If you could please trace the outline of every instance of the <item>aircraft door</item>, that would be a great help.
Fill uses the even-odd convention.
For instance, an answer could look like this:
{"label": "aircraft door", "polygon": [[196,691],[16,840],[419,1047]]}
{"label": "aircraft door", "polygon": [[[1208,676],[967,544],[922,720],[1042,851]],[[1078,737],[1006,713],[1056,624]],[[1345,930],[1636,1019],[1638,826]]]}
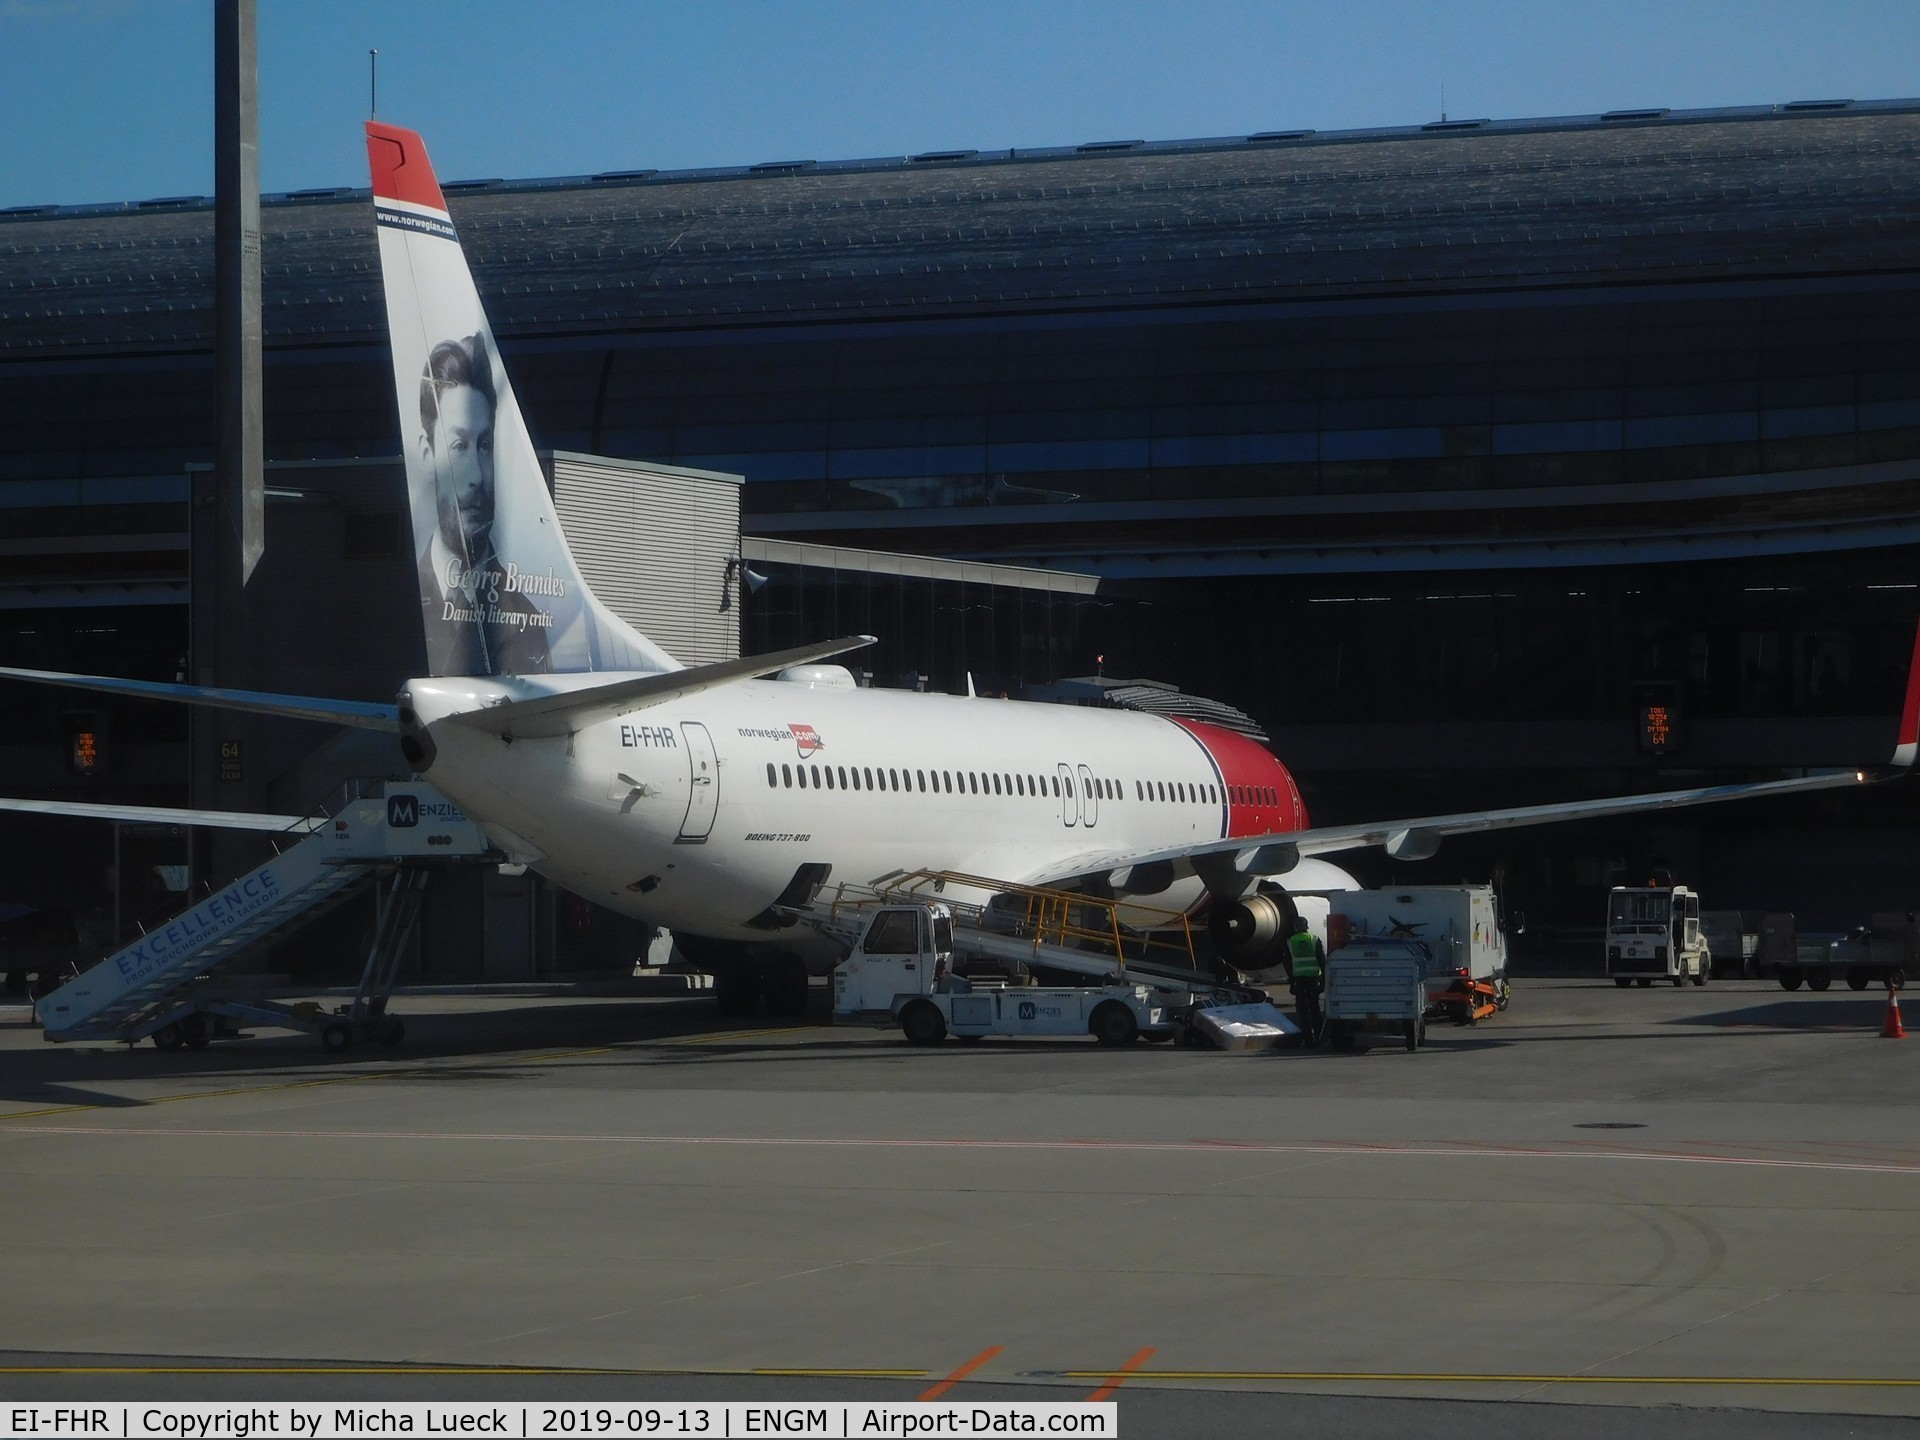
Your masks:
{"label": "aircraft door", "polygon": [[710,835],[717,809],[718,759],[706,726],[696,722],[682,722],[681,728],[690,764],[690,789],[688,806],[678,837],[681,841],[703,841]]}
{"label": "aircraft door", "polygon": [[1081,798],[1081,817],[1083,825],[1090,828],[1097,824],[1098,814],[1098,786],[1089,766],[1082,764],[1078,768]]}
{"label": "aircraft door", "polygon": [[1067,763],[1058,763],[1057,768],[1057,778],[1060,789],[1063,825],[1067,827],[1073,827],[1078,823],[1079,813],[1079,804],[1075,791],[1075,782],[1072,769]]}

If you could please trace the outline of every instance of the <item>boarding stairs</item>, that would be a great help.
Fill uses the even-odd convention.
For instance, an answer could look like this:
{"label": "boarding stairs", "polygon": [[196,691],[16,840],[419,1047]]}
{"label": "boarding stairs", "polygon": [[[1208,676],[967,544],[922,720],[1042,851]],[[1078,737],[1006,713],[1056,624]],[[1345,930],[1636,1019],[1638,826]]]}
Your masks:
{"label": "boarding stairs", "polygon": [[[221,1018],[318,1031],[331,1049],[345,1049],[357,1031],[372,1027],[381,1039],[398,1039],[397,1029],[381,1023],[400,955],[413,925],[431,860],[500,858],[482,830],[439,792],[419,782],[355,781],[338,812],[310,817],[285,836],[297,842],[39,999],[35,1011],[48,1041],[154,1039],[161,1048],[207,1043]],[[217,990],[210,973],[263,940],[312,915],[370,876],[382,877],[374,943],[356,996],[342,1016],[322,1017],[315,1006],[290,1007]]]}

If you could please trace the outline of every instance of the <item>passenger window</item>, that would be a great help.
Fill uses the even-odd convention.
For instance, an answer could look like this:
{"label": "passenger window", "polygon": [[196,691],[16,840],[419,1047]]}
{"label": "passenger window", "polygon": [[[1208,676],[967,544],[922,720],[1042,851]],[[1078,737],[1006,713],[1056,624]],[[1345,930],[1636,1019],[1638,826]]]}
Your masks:
{"label": "passenger window", "polygon": [[767,762],[766,769],[768,783],[770,788],[776,787],[777,783],[777,774],[775,766],[773,762]]}
{"label": "passenger window", "polygon": [[798,782],[800,788],[808,788],[808,778],[807,767],[803,765],[798,768]]}
{"label": "passenger window", "polygon": [[823,767],[826,788],[835,789],[835,780],[834,767],[830,765]]}
{"label": "passenger window", "polygon": [[791,769],[789,765],[783,763],[780,767],[785,788],[791,788],[793,784]]}
{"label": "passenger window", "polygon": [[839,782],[842,789],[852,788],[848,786],[848,776],[845,766],[839,767]]}
{"label": "passenger window", "polygon": [[887,772],[888,788],[896,792],[900,789],[898,774],[897,770],[889,769]]}
{"label": "passenger window", "polygon": [[926,776],[924,771],[916,769],[915,773],[919,791],[924,794],[927,789]]}
{"label": "passenger window", "polygon": [[979,778],[977,772],[966,772],[966,777],[969,793],[975,794],[979,794]]}
{"label": "passenger window", "polygon": [[866,953],[876,955],[912,955],[918,953],[918,937],[915,912],[910,910],[891,910],[882,912],[869,931],[863,946]]}
{"label": "passenger window", "polygon": [[1026,778],[1023,774],[1014,776],[1016,794],[1020,797],[1024,797],[1026,793]]}
{"label": "passenger window", "polygon": [[876,789],[873,772],[870,768],[863,768],[862,772],[866,783],[866,789],[871,790]]}
{"label": "passenger window", "polygon": [[1061,789],[1059,779],[1056,774],[1051,781],[1051,785],[1053,798],[1060,798],[1061,794]]}
{"label": "passenger window", "polygon": [[1144,788],[1141,781],[1136,780],[1136,800],[1144,799]]}

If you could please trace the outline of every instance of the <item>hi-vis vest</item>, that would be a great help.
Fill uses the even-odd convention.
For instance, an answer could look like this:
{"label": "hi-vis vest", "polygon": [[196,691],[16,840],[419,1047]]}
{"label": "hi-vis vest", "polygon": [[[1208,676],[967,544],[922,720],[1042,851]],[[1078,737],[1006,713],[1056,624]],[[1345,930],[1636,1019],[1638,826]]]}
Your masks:
{"label": "hi-vis vest", "polygon": [[1318,945],[1311,933],[1302,931],[1289,938],[1288,947],[1291,960],[1291,973],[1294,978],[1319,978],[1321,969],[1318,954]]}

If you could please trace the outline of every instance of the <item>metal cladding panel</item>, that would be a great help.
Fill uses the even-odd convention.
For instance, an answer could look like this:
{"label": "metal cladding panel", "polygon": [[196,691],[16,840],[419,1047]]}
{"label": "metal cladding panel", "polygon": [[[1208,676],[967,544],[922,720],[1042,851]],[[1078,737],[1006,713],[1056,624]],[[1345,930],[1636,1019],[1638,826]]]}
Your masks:
{"label": "metal cladding panel", "polygon": [[739,657],[738,580],[727,583],[727,565],[739,552],[739,486],[736,480],[631,464],[555,454],[552,465],[555,505],[570,547],[589,586],[609,609],[686,665],[700,665]]}

